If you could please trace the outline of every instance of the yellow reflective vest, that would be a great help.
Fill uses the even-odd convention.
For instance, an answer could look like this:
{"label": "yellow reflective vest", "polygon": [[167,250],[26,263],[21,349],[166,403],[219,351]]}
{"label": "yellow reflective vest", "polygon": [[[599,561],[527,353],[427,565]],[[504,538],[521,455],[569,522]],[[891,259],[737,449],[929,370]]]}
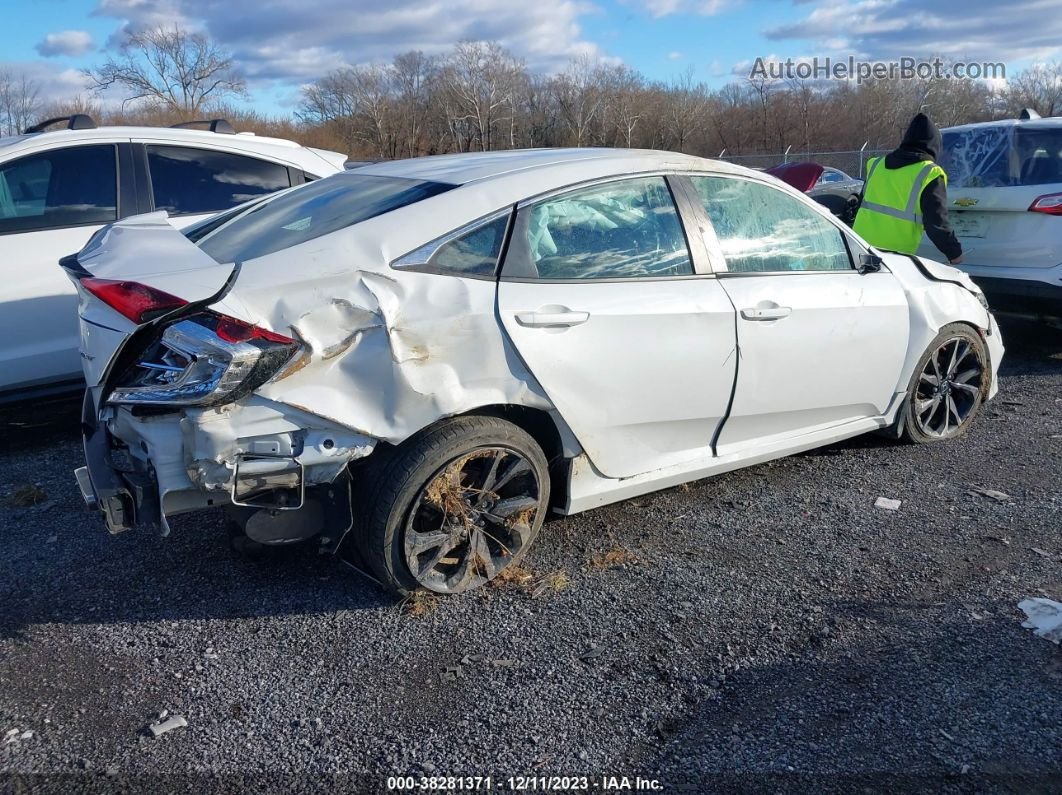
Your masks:
{"label": "yellow reflective vest", "polygon": [[863,198],[853,226],[855,232],[872,245],[883,249],[912,254],[916,252],[923,234],[923,225],[920,202],[922,192],[929,183],[938,177],[946,178],[945,170],[931,161],[923,161],[896,169],[880,167],[884,158],[879,157],[869,160]]}

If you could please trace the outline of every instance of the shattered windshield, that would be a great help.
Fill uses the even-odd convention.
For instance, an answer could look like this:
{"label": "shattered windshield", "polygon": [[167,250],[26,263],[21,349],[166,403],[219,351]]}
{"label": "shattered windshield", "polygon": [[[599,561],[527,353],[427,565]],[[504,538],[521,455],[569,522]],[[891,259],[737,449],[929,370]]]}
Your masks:
{"label": "shattered windshield", "polygon": [[282,250],[442,193],[456,186],[449,184],[343,172],[281,194],[274,199],[257,204],[215,227],[210,223],[205,234],[193,238],[197,245],[219,263],[242,262]]}
{"label": "shattered windshield", "polygon": [[1062,128],[1024,128],[1019,125],[997,125],[943,133],[943,152],[939,163],[947,171],[949,187],[963,188],[1029,186],[1062,182]]}

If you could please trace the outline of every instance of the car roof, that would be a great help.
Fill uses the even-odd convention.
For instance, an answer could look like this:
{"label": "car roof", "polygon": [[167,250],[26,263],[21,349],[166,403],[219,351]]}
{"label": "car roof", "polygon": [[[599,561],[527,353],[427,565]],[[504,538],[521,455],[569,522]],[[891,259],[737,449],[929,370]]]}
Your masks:
{"label": "car roof", "polygon": [[1062,128],[1062,117],[1050,117],[1035,119],[1006,119],[974,123],[943,128],[941,132],[963,132],[994,127],[1018,127],[1031,130],[1049,130]]}
{"label": "car roof", "polygon": [[726,163],[678,153],[654,150],[599,148],[544,148],[440,155],[374,163],[357,167],[357,173],[437,182],[458,185],[516,175],[520,172],[548,170],[553,172],[570,170],[574,176],[592,165],[594,172],[632,173],[653,170],[702,170],[744,172],[741,168]]}
{"label": "car roof", "polygon": [[236,133],[221,133],[198,129],[148,126],[104,126],[86,129],[57,129],[0,138],[0,153],[13,147],[35,150],[74,141],[81,143],[97,140],[132,139],[241,151],[251,154],[256,153],[281,160],[295,158],[300,160],[305,158],[300,153],[312,153],[312,160],[323,159],[336,169],[342,169],[346,156],[340,153],[306,147],[292,140],[258,135],[246,132]]}

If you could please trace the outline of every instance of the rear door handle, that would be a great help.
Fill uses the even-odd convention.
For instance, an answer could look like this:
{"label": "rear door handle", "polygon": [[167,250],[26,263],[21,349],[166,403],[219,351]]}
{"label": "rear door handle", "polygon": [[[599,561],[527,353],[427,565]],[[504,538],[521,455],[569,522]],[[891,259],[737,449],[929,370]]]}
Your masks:
{"label": "rear door handle", "polygon": [[568,310],[551,310],[549,311],[528,311],[516,313],[515,318],[520,325],[527,327],[572,327],[586,322],[590,316],[589,312]]}
{"label": "rear door handle", "polygon": [[764,321],[782,319],[789,316],[792,311],[792,307],[775,306],[777,307],[756,307],[741,309],[741,318],[752,321]]}

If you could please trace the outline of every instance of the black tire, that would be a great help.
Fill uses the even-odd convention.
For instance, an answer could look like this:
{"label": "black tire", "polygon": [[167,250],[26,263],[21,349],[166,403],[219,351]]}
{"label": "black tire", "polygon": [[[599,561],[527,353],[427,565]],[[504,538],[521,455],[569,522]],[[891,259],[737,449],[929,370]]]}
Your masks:
{"label": "black tire", "polygon": [[[923,444],[954,439],[964,434],[978,415],[987,397],[991,381],[991,368],[986,347],[978,332],[966,324],[954,323],[944,327],[934,339],[917,363],[909,385],[907,397],[900,412],[901,438],[911,443]],[[952,355],[962,357],[948,372],[946,367],[934,369],[933,363],[935,356],[938,365],[947,363]],[[980,370],[976,377],[967,377],[975,368]],[[939,378],[940,383],[934,385],[933,378]],[[964,378],[961,384],[954,376]]]}
{"label": "black tire", "polygon": [[[541,447],[524,430],[500,418],[489,416],[472,416],[447,419],[416,435],[397,447],[375,451],[355,475],[355,524],[352,534],[364,563],[381,583],[402,596],[420,589],[454,594],[479,586],[522,559],[541,528],[549,503],[550,480],[547,461]],[[480,520],[479,530],[469,522],[474,508],[451,510],[449,493],[442,500],[428,488],[438,483],[460,482],[466,469],[495,467],[484,473],[485,481],[502,464],[494,465],[494,457],[512,467],[520,459],[530,466],[520,469],[519,485],[535,480],[537,507],[519,511],[524,523],[505,526],[519,528],[521,539],[517,549],[510,550],[502,541],[491,545],[504,565],[497,566],[496,559],[465,586],[453,591],[441,586],[441,574],[433,570],[419,579],[409,566],[407,538],[432,536],[436,533],[418,529],[414,524],[439,516],[438,533],[475,534],[485,545],[503,531]],[[496,520],[489,512],[504,501],[490,489],[468,486],[459,490],[467,506],[471,494],[490,503],[483,515]],[[464,542],[473,565],[479,570],[482,561],[471,537]]]}

